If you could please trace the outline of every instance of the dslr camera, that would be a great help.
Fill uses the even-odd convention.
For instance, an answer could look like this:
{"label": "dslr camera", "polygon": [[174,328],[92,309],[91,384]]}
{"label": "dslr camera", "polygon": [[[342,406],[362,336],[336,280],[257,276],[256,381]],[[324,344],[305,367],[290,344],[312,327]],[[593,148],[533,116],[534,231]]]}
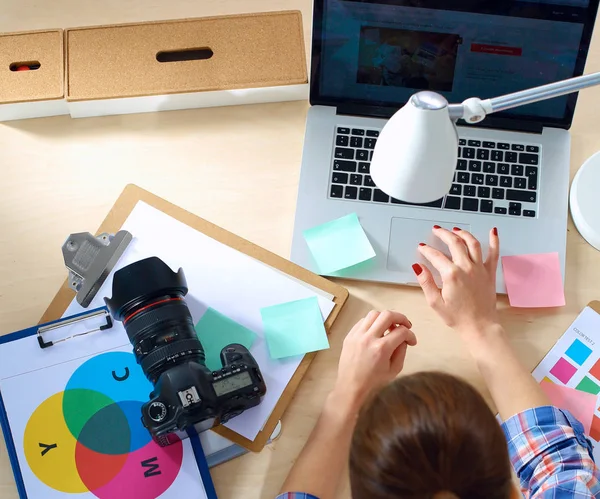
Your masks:
{"label": "dslr camera", "polygon": [[185,299],[188,289],[183,269],[175,273],[159,258],[151,257],[126,266],[115,273],[112,288],[112,298],[104,299],[114,319],[122,321],[138,363],[154,388],[150,395],[150,400],[142,406],[142,422],[159,445],[165,446],[185,437],[190,430],[200,432],[227,421],[260,403],[266,392],[266,387],[257,362],[244,346],[237,344],[227,345],[220,354],[223,369],[213,372],[206,367],[204,349],[196,334],[192,318]]}

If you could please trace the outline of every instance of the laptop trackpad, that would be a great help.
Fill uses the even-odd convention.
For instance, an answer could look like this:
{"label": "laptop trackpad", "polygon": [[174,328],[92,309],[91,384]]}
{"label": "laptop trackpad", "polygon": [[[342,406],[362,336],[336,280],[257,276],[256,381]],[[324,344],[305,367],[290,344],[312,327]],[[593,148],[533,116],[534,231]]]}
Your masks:
{"label": "laptop trackpad", "polygon": [[[441,251],[450,257],[448,249],[445,245],[439,238],[433,236],[432,229],[433,225],[439,225],[444,228],[451,230],[455,227],[470,231],[471,228],[469,224],[454,222],[444,222],[433,219],[428,220],[420,219],[398,218],[392,218],[391,224],[387,266],[388,270],[404,272],[412,272],[412,264],[416,262],[421,262],[425,259],[417,252],[418,243],[423,242]],[[428,267],[433,270],[430,264]]]}

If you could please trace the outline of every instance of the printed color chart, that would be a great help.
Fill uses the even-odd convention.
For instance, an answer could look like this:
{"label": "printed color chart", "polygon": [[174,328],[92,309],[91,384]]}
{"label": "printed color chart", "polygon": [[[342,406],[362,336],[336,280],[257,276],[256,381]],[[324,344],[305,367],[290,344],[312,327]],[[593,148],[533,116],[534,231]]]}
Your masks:
{"label": "printed color chart", "polygon": [[[534,377],[539,383],[543,380],[560,386],[564,386],[593,395],[597,397],[589,435],[594,445],[594,455],[597,462],[600,458],[600,401],[598,396],[600,392],[600,315],[590,307],[586,307],[532,373]],[[571,409],[568,407],[560,407],[564,409]]]}

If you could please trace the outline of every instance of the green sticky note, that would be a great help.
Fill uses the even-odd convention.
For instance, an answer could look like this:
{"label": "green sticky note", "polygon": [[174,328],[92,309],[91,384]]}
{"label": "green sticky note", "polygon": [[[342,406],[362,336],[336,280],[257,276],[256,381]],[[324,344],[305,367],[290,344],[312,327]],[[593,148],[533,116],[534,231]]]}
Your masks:
{"label": "green sticky note", "polygon": [[581,382],[577,385],[576,389],[580,391],[586,392],[597,396],[600,391],[600,387],[588,377],[584,377]]}
{"label": "green sticky note", "polygon": [[261,309],[264,332],[271,358],[276,359],[301,355],[311,352],[330,348],[317,298],[309,298],[280,304]]}
{"label": "green sticky note", "polygon": [[255,333],[212,308],[208,308],[195,327],[197,335],[204,348],[206,360],[205,361],[207,368],[213,371],[223,368],[220,358],[220,353],[223,348],[232,343],[238,343],[250,349],[256,337]]}
{"label": "green sticky note", "polygon": [[343,217],[304,231],[304,237],[321,273],[328,274],[350,267],[370,259],[376,256],[375,252],[368,239],[355,213]]}

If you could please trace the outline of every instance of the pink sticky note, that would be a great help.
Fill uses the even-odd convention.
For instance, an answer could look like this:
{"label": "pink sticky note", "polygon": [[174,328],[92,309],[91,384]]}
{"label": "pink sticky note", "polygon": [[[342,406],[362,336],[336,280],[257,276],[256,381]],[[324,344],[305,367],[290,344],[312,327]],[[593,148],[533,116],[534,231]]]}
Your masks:
{"label": "pink sticky note", "polygon": [[581,422],[584,427],[585,433],[589,435],[592,422],[596,406],[597,396],[584,392],[552,383],[546,380],[541,380],[543,381],[539,384],[550,400],[551,404],[559,408],[567,410]]}
{"label": "pink sticky note", "polygon": [[502,256],[502,265],[505,282],[511,306],[528,308],[565,306],[565,298],[558,253],[553,253],[507,256]]}

